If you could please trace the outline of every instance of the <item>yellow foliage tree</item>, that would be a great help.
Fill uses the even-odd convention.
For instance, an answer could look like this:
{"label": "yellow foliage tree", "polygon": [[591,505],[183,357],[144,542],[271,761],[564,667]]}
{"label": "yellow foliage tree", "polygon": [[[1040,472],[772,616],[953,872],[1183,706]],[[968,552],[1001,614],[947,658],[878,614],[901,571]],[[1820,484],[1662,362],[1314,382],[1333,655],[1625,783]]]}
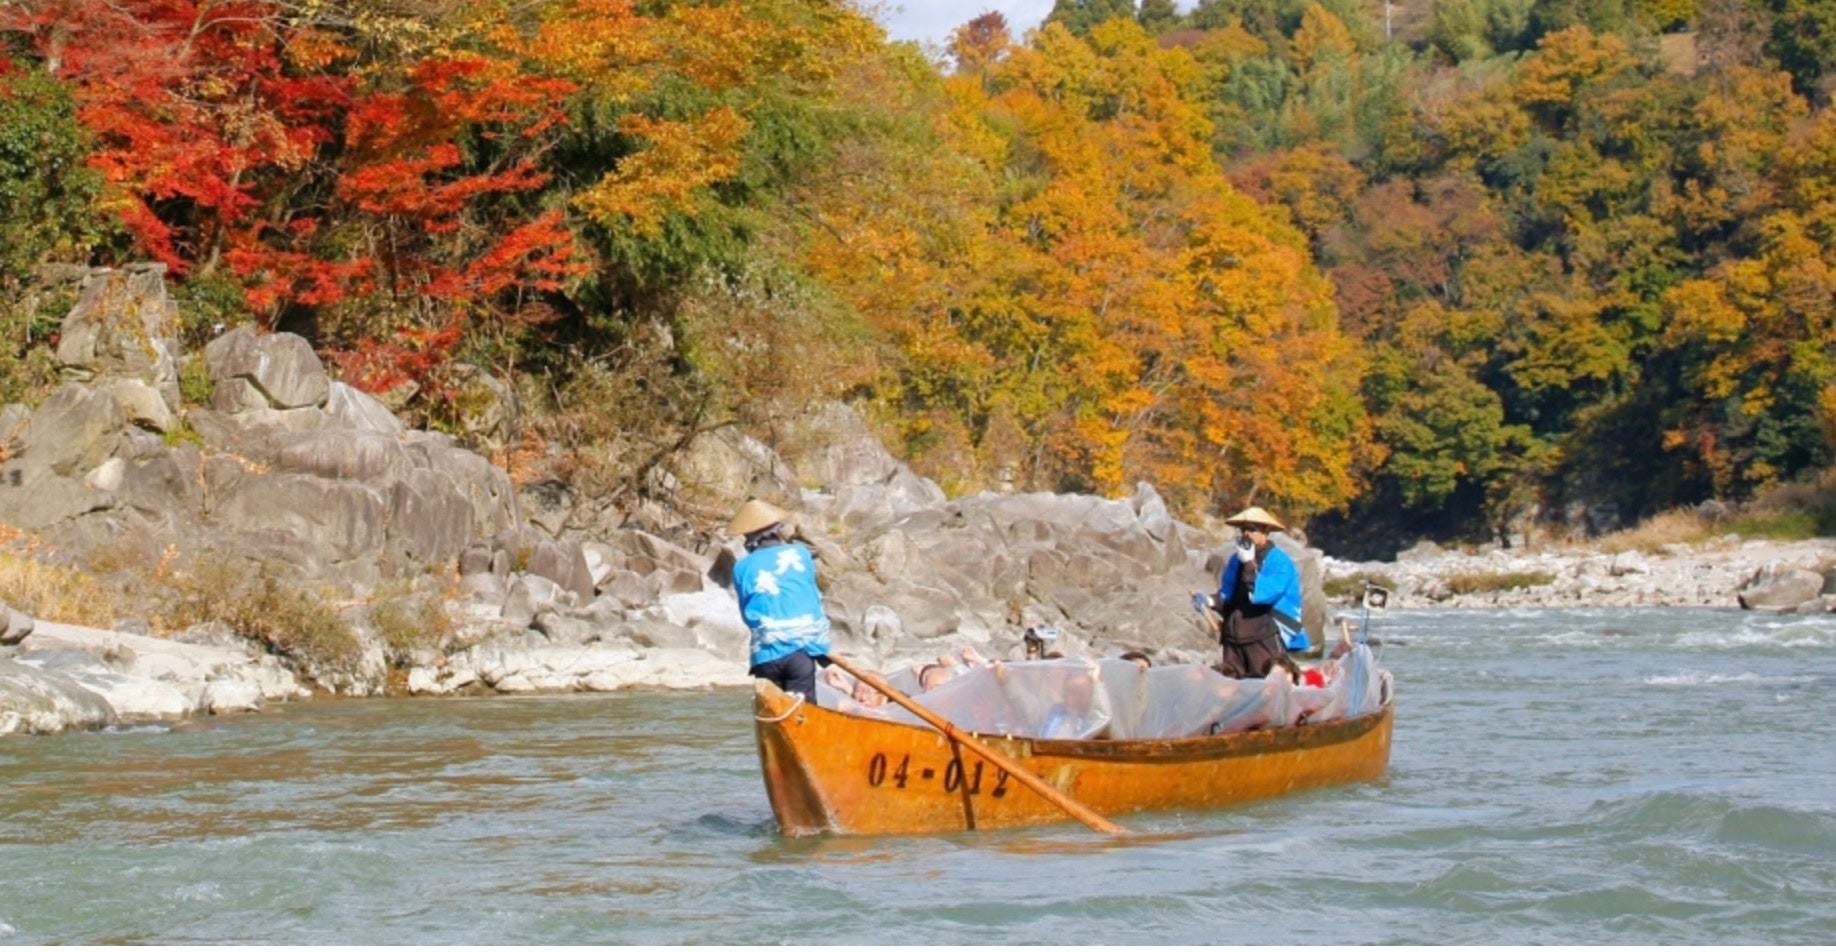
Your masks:
{"label": "yellow foliage tree", "polygon": [[1206,74],[1186,51],[1162,49],[1135,24],[1119,20],[1097,26],[1085,41],[1052,24],[1035,33],[1031,47],[982,54],[946,83],[951,102],[930,131],[947,147],[872,157],[845,193],[816,195],[821,223],[806,229],[809,267],[856,279],[838,283],[900,349],[888,398],[915,449],[941,438],[940,408],[968,435],[988,476],[1013,475],[1018,485],[1122,493],[1134,480],[1151,480],[1187,511],[1252,499],[1301,515],[1339,505],[1355,491],[1354,457],[1370,438],[1356,394],[1360,364],[1338,325],[1328,285],[1311,263],[1304,237],[1231,186],[1209,151],[1210,124],[1193,101]]}
{"label": "yellow foliage tree", "polygon": [[709,187],[732,178],[740,168],[740,149],[750,124],[746,111],[757,91],[783,81],[817,88],[876,45],[881,34],[869,19],[843,7],[786,0],[649,5],[629,0],[565,0],[540,7],[540,20],[529,30],[501,27],[500,40],[527,59],[582,86],[586,97],[620,109],[686,86],[669,112],[630,110],[617,119],[619,131],[642,146],[573,197],[574,204],[591,219],[609,226],[630,225],[638,234],[653,235],[666,215],[692,213],[695,199]]}
{"label": "yellow foliage tree", "polygon": [[1701,408],[1666,436],[1668,446],[1697,448],[1720,493],[1761,487],[1790,474],[1762,448],[1731,456],[1726,431],[1741,431],[1757,420],[1798,421],[1829,436],[1832,387],[1836,387],[1836,117],[1826,111],[1780,151],[1771,177],[1784,206],[1763,220],[1758,254],[1721,263],[1704,278],[1683,282],[1665,298],[1671,317],[1665,341],[1685,354],[1686,381]]}

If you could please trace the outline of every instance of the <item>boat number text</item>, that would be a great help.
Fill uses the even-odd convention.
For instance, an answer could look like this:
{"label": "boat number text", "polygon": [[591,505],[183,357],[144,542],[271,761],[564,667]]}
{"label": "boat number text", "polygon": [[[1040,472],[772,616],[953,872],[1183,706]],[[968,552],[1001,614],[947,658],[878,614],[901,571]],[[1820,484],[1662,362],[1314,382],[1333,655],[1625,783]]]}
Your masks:
{"label": "boat number text", "polygon": [[[891,764],[886,754],[877,753],[869,760],[867,778],[870,786],[878,788],[890,780],[896,788],[903,789],[910,783],[936,780],[937,770],[931,767],[913,768],[910,755],[903,755],[896,765]],[[955,792],[966,787],[968,795],[980,795],[983,791],[985,769],[988,765],[979,760],[970,768],[966,768],[960,758],[952,758],[943,770],[942,784],[945,792]],[[987,792],[997,798],[1005,796],[1010,776],[1006,769],[993,768],[992,786]]]}

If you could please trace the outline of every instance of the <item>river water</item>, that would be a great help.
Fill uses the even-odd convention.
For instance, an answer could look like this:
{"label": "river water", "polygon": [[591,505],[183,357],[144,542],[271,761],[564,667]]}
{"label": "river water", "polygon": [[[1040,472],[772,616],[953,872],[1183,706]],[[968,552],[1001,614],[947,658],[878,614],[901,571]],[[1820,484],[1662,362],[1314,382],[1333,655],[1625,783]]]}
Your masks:
{"label": "river water", "polygon": [[1393,757],[1387,779],[1220,810],[1121,817],[1134,836],[1109,840],[1075,825],[917,838],[780,838],[760,784],[747,691],[313,702],[171,727],[0,740],[0,943],[908,944],[1821,943],[1836,935],[1836,620],[1698,611],[1395,612],[1374,624],[1398,691]]}

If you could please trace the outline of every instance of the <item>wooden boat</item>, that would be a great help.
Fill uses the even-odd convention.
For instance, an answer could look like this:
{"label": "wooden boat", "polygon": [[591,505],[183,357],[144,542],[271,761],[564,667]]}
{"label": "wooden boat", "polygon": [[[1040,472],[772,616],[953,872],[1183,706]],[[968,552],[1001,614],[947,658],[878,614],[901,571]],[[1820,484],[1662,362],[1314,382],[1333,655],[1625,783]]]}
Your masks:
{"label": "wooden boat", "polygon": [[[1063,810],[934,729],[827,710],[760,679],[755,686],[756,732],[767,795],[784,834],[914,834],[997,828],[1066,821]],[[972,736],[1097,812],[1105,815],[1147,810],[1206,808],[1331,784],[1376,779],[1388,769],[1394,704],[1386,681],[1382,706],[1374,712],[1341,721],[1221,735],[1157,740],[1045,740],[977,734]]]}

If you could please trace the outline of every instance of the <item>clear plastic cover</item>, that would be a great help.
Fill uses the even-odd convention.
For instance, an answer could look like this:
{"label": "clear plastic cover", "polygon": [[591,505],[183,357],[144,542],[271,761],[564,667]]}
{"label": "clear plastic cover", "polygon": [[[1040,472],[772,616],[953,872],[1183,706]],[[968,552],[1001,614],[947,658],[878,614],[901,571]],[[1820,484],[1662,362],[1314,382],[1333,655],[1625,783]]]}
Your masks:
{"label": "clear plastic cover", "polygon": [[[1088,738],[1105,734],[1111,718],[1110,697],[1102,682],[1103,674],[1096,663],[1075,658],[1048,661],[1003,663],[968,668],[934,689],[915,696],[916,701],[965,730],[981,733],[1059,739]],[[920,720],[901,708],[892,719],[920,724]]]}
{"label": "clear plastic cover", "polygon": [[[1053,739],[1141,739],[1201,736],[1350,718],[1379,709],[1383,701],[1382,673],[1368,647],[1359,644],[1342,657],[1321,666],[1325,687],[1296,686],[1281,668],[1263,679],[1235,680],[1200,665],[1156,666],[1143,671],[1132,661],[1067,659],[970,667],[931,691],[912,694],[915,700],[958,727],[978,733]],[[892,702],[870,707],[823,682],[818,688],[817,702],[825,707],[913,724],[923,721]]]}

